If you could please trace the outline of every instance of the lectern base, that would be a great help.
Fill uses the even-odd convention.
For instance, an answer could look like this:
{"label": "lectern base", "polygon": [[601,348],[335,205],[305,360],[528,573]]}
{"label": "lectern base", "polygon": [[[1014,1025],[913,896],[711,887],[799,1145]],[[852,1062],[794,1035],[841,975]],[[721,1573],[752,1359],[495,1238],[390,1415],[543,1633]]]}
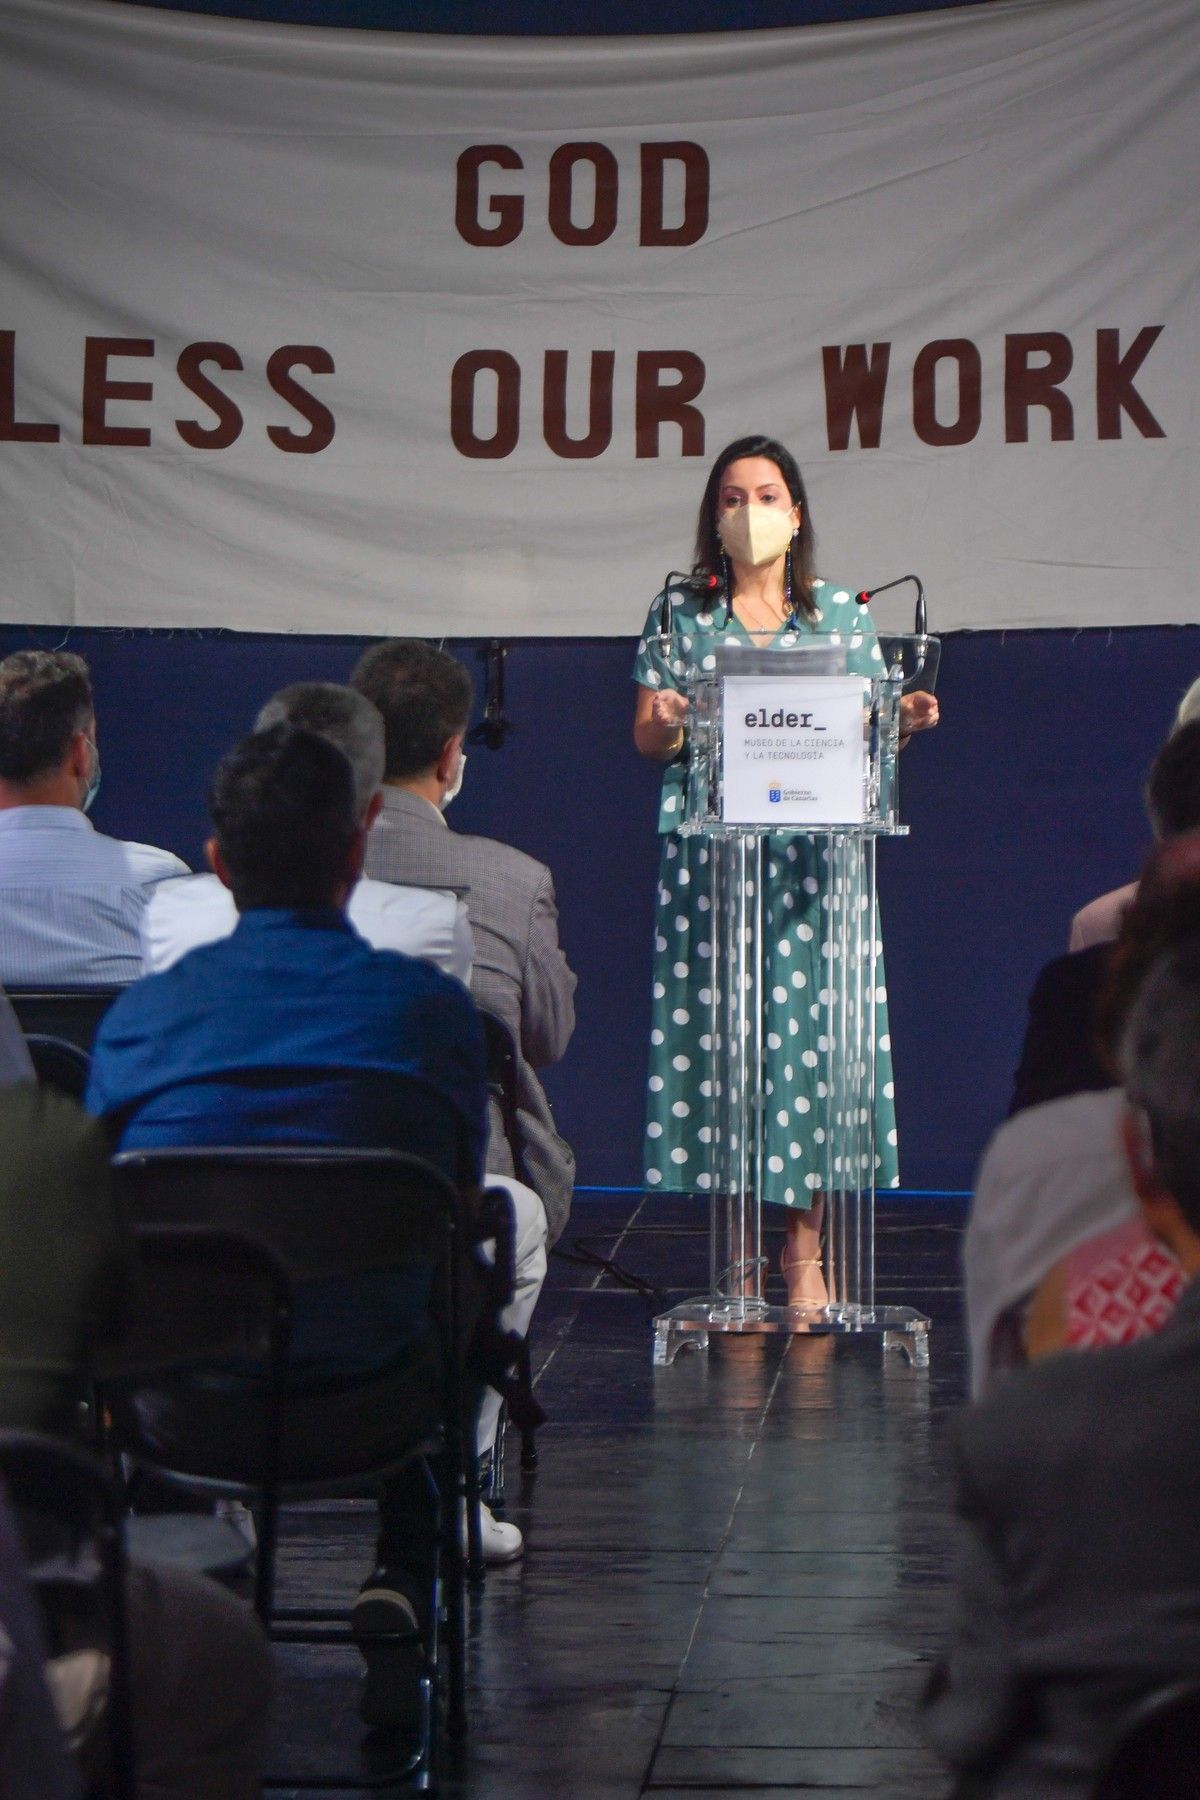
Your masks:
{"label": "lectern base", "polygon": [[899,1349],[915,1367],[929,1366],[929,1319],[911,1307],[834,1304],[820,1307],[771,1305],[753,1300],[716,1300],[705,1298],[685,1302],[656,1317],[654,1325],[653,1365],[669,1366],[684,1347],[707,1351],[710,1334],[747,1334],[874,1335],[881,1340],[882,1350]]}

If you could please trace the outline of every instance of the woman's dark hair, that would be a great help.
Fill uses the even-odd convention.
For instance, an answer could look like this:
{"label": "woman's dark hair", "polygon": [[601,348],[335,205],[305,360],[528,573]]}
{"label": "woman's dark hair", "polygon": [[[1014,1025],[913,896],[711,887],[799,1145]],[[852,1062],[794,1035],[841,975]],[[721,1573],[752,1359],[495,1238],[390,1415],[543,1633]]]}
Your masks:
{"label": "woman's dark hair", "polygon": [[214,775],[208,806],[239,911],[260,907],[313,908],[330,905],[345,875],[346,859],[360,824],[351,766],[346,756],[323,736],[282,723],[249,736],[223,758]]}
{"label": "woman's dark hair", "polygon": [[815,579],[815,539],[805,487],[795,457],[778,441],[759,434],[737,439],[725,447],[712,466],[700,506],[697,523],[694,573],[701,576],[716,575],[721,585],[721,600],[729,602],[731,570],[716,528],[718,495],[723,478],[730,465],[743,458],[762,457],[776,464],[793,502],[801,508],[800,530],[789,551],[786,580],[795,610],[811,619],[817,611],[812,592]]}
{"label": "woman's dark hair", "polygon": [[1152,851],[1140,875],[1134,897],[1126,912],[1106,963],[1104,983],[1097,1002],[1095,1038],[1103,1061],[1116,1074],[1116,1053],[1132,1007],[1150,969],[1168,951],[1182,941],[1200,935],[1200,831],[1190,831],[1164,841]]}
{"label": "woman's dark hair", "polygon": [[1200,938],[1194,934],[1177,941],[1151,967],[1134,1000],[1119,1048],[1119,1061],[1129,1101],[1143,1109],[1149,1125],[1155,1161],[1160,1179],[1194,1231],[1200,1229],[1200,1071],[1196,1051],[1200,1026]]}
{"label": "woman's dark hair", "polygon": [[1146,805],[1156,836],[1160,839],[1167,839],[1200,828],[1200,719],[1178,727],[1159,751],[1151,768],[1146,789]]}

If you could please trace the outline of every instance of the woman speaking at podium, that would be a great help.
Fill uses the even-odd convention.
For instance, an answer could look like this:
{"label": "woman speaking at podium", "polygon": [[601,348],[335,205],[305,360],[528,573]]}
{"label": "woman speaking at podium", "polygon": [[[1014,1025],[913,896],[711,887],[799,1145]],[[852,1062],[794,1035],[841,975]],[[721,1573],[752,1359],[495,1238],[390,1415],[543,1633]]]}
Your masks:
{"label": "woman speaking at podium", "polygon": [[[654,1190],[696,1192],[709,1178],[706,1029],[710,1013],[711,930],[705,837],[679,835],[686,778],[684,677],[688,664],[710,669],[719,644],[783,647],[819,634],[846,648],[847,672],[870,677],[880,673],[881,657],[870,615],[847,588],[815,576],[813,527],[800,471],[793,456],[775,440],[753,435],[727,445],[711,470],[699,510],[692,580],[659,594],[650,609],[634,671],[638,692],[633,738],[641,754],[665,765],[659,827],[662,842],[656,925],[645,1175]],[[827,1302],[820,1252],[823,1212],[818,1041],[830,924],[819,852],[807,836],[773,832],[765,844],[763,1028],[765,1062],[763,1198],[788,1210],[783,1269],[792,1305]],[[898,1185],[894,1099],[886,1000],[877,1007],[876,1187]],[[901,739],[937,723],[937,700],[920,692],[901,701]],[[665,654],[663,629],[673,632],[673,655]]]}

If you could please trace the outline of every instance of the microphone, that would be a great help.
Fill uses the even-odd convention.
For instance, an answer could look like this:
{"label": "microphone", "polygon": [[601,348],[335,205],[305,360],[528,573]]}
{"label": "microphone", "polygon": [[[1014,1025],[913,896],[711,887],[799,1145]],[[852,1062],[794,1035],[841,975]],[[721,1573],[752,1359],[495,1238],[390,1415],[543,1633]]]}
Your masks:
{"label": "microphone", "polygon": [[486,664],[485,708],[482,719],[466,735],[471,743],[481,743],[494,750],[502,747],[511,724],[505,710],[505,660],[508,646],[494,638],[479,654]]}
{"label": "microphone", "polygon": [[910,574],[898,578],[869,590],[860,591],[855,597],[857,605],[865,606],[877,595],[909,582],[915,585],[917,595],[915,611],[914,634],[920,637],[927,636],[927,611],[923,585],[919,577],[914,574]]}

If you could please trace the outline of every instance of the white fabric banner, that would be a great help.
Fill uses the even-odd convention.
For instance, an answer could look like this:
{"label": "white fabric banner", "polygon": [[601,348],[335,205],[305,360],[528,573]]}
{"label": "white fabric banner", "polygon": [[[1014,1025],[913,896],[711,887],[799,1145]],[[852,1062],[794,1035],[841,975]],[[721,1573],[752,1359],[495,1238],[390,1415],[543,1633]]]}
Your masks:
{"label": "white fabric banner", "polygon": [[667,567],[687,566],[707,464],[731,437],[766,430],[794,448],[808,481],[821,572],[857,588],[915,569],[926,581],[933,628],[1177,622],[1196,619],[1200,188],[1195,175],[1200,12],[1195,0],[1014,0],[854,25],[649,39],[479,40],[249,25],[87,0],[0,0],[2,612],[9,621],[366,633],[611,635],[636,632]]}

